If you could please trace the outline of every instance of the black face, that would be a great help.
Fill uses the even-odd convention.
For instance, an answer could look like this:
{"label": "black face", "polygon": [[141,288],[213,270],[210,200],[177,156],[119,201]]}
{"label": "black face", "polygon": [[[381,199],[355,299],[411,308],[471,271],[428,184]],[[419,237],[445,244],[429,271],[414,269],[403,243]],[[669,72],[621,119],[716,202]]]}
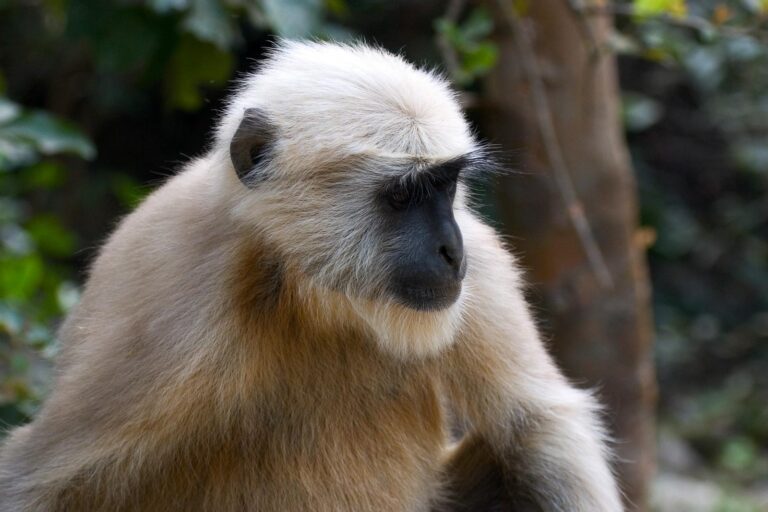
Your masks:
{"label": "black face", "polygon": [[386,217],[387,235],[396,244],[392,251],[394,273],[391,278],[391,292],[399,302],[408,307],[419,310],[437,310],[445,308],[454,303],[459,296],[466,269],[462,235],[453,215],[453,203],[461,167],[460,162],[452,162],[421,171],[403,179],[399,179],[387,185],[381,195],[381,200]]}

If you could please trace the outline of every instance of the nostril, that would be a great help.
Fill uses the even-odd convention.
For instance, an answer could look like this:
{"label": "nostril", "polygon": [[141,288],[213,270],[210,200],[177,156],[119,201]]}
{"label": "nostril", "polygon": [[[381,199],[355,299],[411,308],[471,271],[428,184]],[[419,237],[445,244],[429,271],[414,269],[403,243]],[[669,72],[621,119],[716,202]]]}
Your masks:
{"label": "nostril", "polygon": [[440,247],[439,252],[443,258],[448,264],[453,266],[455,263],[455,257],[452,250],[451,250],[446,246],[444,245]]}

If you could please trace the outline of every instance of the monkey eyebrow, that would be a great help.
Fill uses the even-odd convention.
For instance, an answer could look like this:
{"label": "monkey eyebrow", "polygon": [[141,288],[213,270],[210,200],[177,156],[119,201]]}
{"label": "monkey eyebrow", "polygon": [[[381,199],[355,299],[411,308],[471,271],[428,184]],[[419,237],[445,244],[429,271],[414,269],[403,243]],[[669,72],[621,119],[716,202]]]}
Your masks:
{"label": "monkey eyebrow", "polygon": [[388,195],[405,193],[408,198],[409,202],[419,202],[430,197],[438,190],[460,181],[466,183],[488,174],[496,172],[499,168],[495,161],[487,151],[480,149],[437,163],[428,163],[421,161],[400,162],[393,170],[395,174],[394,178],[390,177],[385,183],[382,189],[382,193]]}
{"label": "monkey eyebrow", "polygon": [[480,148],[445,161],[427,166],[419,165],[411,165],[399,180],[402,184],[413,183],[420,183],[438,185],[457,180],[462,181],[471,180],[484,177],[490,174],[496,174],[501,168],[492,154],[487,148]]}

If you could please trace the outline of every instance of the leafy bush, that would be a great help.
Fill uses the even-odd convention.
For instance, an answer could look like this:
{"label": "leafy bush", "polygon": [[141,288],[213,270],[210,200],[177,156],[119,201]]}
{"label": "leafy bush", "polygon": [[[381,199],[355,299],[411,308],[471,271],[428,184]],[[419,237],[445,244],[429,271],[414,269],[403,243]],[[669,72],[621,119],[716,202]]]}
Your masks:
{"label": "leafy bush", "polygon": [[53,215],[40,208],[32,207],[33,195],[43,198],[56,192],[66,175],[66,166],[51,157],[68,153],[88,160],[95,156],[94,146],[75,127],[45,112],[26,110],[4,97],[0,97],[0,375],[0,422],[15,423],[26,419],[31,415],[45,391],[49,373],[48,362],[55,350],[52,331],[55,321],[77,300],[77,289],[71,278],[71,269],[59,261],[68,257],[76,248],[75,235]]}
{"label": "leafy bush", "polygon": [[656,358],[661,390],[662,417],[696,449],[710,467],[743,484],[768,477],[768,343],[768,153],[768,48],[764,26],[768,16],[768,3],[706,1],[681,3],[688,9],[677,13],[654,9],[667,2],[647,2],[643,19],[622,19],[631,56],[624,61],[625,88],[625,121],[640,185],[643,223],[657,233],[656,241],[650,251],[657,330]]}

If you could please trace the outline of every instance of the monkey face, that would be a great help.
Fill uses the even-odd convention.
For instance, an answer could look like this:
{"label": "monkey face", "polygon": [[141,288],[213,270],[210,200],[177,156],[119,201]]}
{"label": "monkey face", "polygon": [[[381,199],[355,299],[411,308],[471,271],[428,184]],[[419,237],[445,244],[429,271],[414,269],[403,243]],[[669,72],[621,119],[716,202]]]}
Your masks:
{"label": "monkey face", "polygon": [[454,218],[453,208],[460,168],[457,162],[450,162],[392,180],[384,187],[378,199],[381,214],[384,218],[381,224],[384,238],[391,240],[385,257],[390,260],[385,265],[391,269],[387,289],[397,303],[416,310],[441,310],[451,305],[458,299],[466,269],[466,262],[461,231]]}
{"label": "monkey face", "polygon": [[406,155],[345,155],[341,152],[327,151],[328,161],[313,160],[313,152],[306,152],[299,162],[271,149],[278,132],[259,110],[248,109],[231,145],[231,157],[240,180],[251,190],[253,210],[262,219],[269,219],[269,235],[292,265],[320,286],[343,292],[349,297],[392,303],[417,312],[434,312],[447,309],[459,299],[467,266],[461,231],[454,217],[454,207],[464,207],[461,198],[455,198],[460,182],[488,169],[491,162],[481,149],[453,158],[424,159]]}
{"label": "monkey face", "polygon": [[356,151],[345,147],[310,147],[297,154],[294,141],[281,135],[285,130],[274,125],[267,113],[255,108],[248,108],[231,142],[230,155],[236,174],[252,193],[249,209],[291,265],[318,286],[342,292],[351,299],[373,300],[379,304],[391,303],[415,312],[440,312],[458,302],[467,265],[461,231],[454,217],[454,208],[464,208],[462,198],[456,195],[460,182],[494,167],[484,150],[476,146],[458,156],[428,157],[404,153],[381,153],[366,146]]}

